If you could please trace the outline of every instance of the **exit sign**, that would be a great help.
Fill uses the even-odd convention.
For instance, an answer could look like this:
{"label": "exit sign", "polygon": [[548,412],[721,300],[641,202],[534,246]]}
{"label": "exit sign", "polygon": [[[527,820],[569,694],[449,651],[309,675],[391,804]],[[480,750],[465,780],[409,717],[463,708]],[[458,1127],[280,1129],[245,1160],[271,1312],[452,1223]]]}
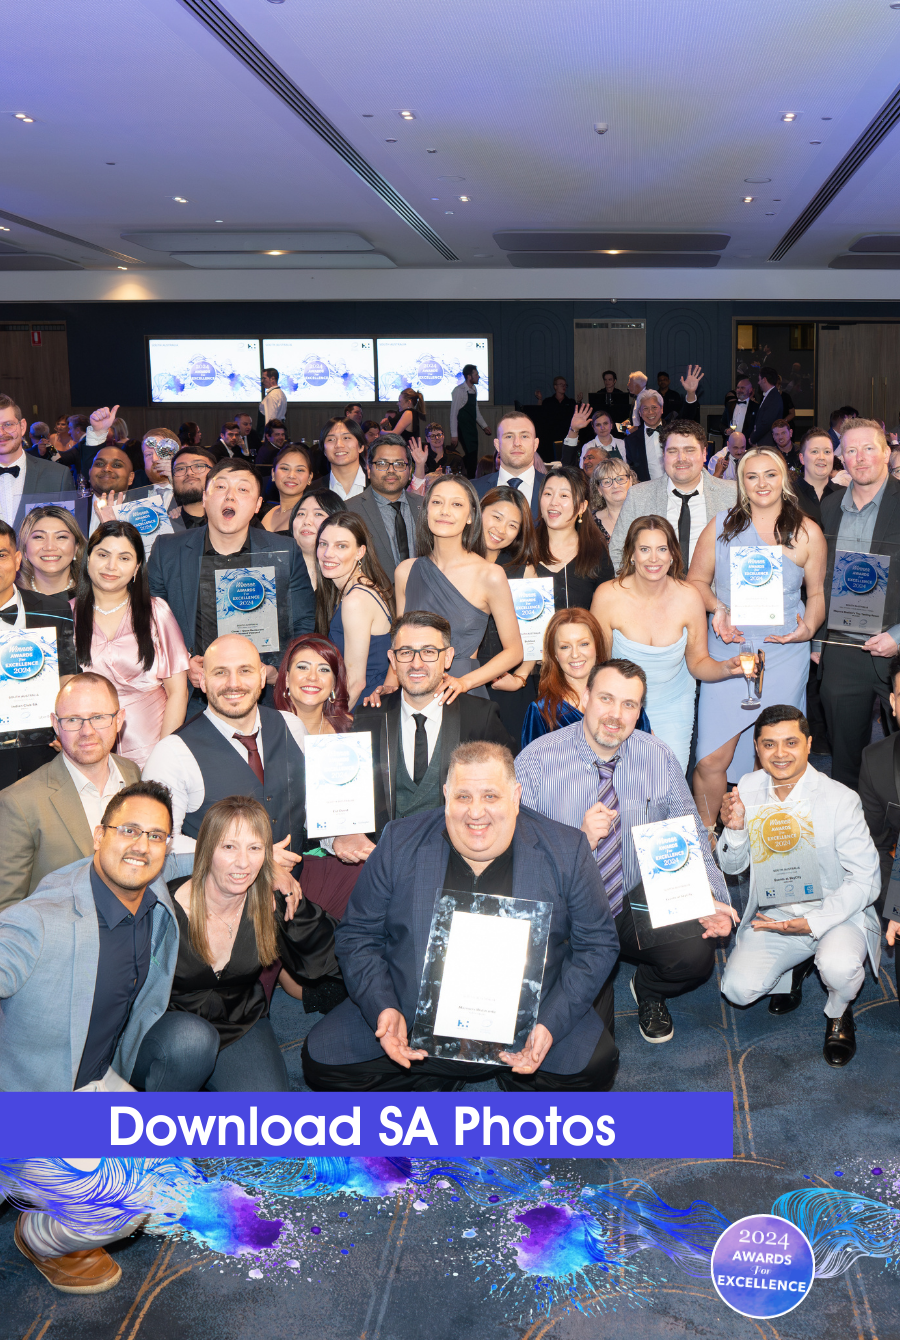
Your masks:
{"label": "exit sign", "polygon": [[31,335],[31,341],[33,346],[41,346],[42,342],[42,333],[37,330],[32,330]]}

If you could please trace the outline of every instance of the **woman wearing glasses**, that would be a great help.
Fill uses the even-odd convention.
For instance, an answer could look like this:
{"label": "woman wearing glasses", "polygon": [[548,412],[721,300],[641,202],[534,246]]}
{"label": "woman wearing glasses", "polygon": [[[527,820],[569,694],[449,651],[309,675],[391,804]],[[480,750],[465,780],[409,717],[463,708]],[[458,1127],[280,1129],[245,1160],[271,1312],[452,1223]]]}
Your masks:
{"label": "woman wearing glasses", "polygon": [[119,734],[118,752],[143,767],[156,742],[183,725],[189,692],[187,677],[189,656],[176,620],[165,601],[150,595],[143,543],[137,528],[126,522],[108,521],[100,524],[89,540],[71,605],[74,613],[76,657],[80,666],[106,676],[115,686],[126,717]]}
{"label": "woman wearing glasses", "polygon": [[592,472],[590,482],[590,503],[593,514],[608,543],[611,539],[619,515],[629,490],[637,481],[637,476],[633,469],[622,460],[612,458],[598,464]]}
{"label": "woman wearing glasses", "polygon": [[312,480],[312,467],[309,454],[304,447],[290,443],[279,451],[273,461],[271,481],[278,493],[279,503],[265,506],[262,515],[262,527],[272,533],[289,534],[291,512]]}

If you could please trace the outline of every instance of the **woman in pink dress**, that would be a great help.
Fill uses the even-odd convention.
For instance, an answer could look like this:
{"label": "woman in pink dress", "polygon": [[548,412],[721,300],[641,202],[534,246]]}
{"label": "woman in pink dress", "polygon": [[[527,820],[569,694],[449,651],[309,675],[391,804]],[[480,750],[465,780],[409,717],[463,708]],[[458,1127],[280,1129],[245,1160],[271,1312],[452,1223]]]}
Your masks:
{"label": "woman in pink dress", "polygon": [[118,738],[117,752],[142,767],[156,743],[183,724],[189,695],[187,676],[189,656],[175,618],[166,602],[150,596],[143,543],[137,528],[126,522],[110,521],[100,524],[90,538],[80,570],[74,599],[70,602],[74,613],[76,654],[80,667],[106,676],[115,686],[127,717]]}

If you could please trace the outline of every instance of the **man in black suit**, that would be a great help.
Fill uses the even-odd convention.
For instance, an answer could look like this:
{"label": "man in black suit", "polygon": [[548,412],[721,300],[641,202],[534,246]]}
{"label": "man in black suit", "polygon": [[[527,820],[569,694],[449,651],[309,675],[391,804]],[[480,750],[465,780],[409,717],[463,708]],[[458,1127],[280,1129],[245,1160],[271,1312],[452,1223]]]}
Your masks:
{"label": "man in black suit", "polygon": [[251,461],[255,461],[256,456],[263,443],[262,437],[253,426],[252,416],[245,411],[234,415],[243,444],[246,446]]}
{"label": "man in black suit", "polygon": [[604,385],[602,390],[589,394],[588,401],[595,410],[606,410],[610,415],[613,425],[621,422],[630,417],[631,409],[631,403],[627,393],[616,388],[617,375],[614,370],[608,369],[602,375]]}
{"label": "man in black suit", "polygon": [[371,838],[361,834],[334,837],[334,854],[350,864],[365,861],[374,849],[374,843],[388,821],[442,806],[449,759],[456,745],[473,740],[489,740],[511,749],[512,742],[501,721],[496,703],[464,693],[448,704],[441,704],[440,685],[453,660],[450,625],[442,616],[426,611],[410,611],[396,618],[391,629],[392,647],[388,654],[400,685],[400,692],[386,695],[380,707],[358,708],[354,715],[354,731],[371,731],[375,780],[376,833]]}
{"label": "man in black suit", "polygon": [[[826,614],[816,637],[827,643],[819,648],[814,638],[812,658],[821,658],[820,692],[832,748],[832,778],[855,790],[858,782],[862,752],[870,737],[872,712],[876,697],[888,708],[891,694],[889,664],[900,648],[900,482],[889,474],[890,449],[880,424],[873,420],[848,420],[841,437],[841,454],[853,484],[842,493],[833,493],[821,500],[821,522],[827,545],[827,563],[824,587]],[[881,631],[869,637],[865,632],[844,632],[827,628],[836,552],[887,554],[891,560]]]}
{"label": "man in black suit", "polygon": [[[148,565],[151,594],[166,600],[175,616],[191,657],[187,676],[196,690],[200,689],[203,653],[219,635],[215,602],[200,598],[202,562],[214,555],[247,554],[247,565],[264,561],[267,552],[288,549],[292,557],[289,590],[290,637],[314,631],[315,599],[301,551],[285,537],[250,524],[262,503],[260,480],[253,466],[244,457],[229,457],[217,463],[207,474],[203,497],[207,524],[170,536],[163,536],[154,544]],[[274,683],[282,655],[277,651],[264,653],[268,683]]]}
{"label": "man in black suit", "polygon": [[[664,445],[660,432],[664,408],[663,397],[658,391],[646,388],[638,394],[637,403],[642,423],[625,438],[625,450],[627,462],[635,471],[639,482],[662,478],[664,474]],[[697,388],[704,375],[699,365],[689,365],[687,375],[681,378],[681,383],[685,390],[685,401],[681,418],[700,423]]]}
{"label": "man in black suit", "polygon": [[401,434],[384,433],[374,440],[366,449],[366,470],[369,482],[363,493],[349,499],[346,508],[363,518],[372,540],[379,563],[392,585],[397,564],[416,555],[415,528],[422,505],[422,497],[408,492],[413,466],[412,454]]}
{"label": "man in black suit", "polygon": [[241,455],[249,456],[249,448],[245,453],[244,445],[239,426],[236,420],[231,420],[221,424],[220,438],[210,449],[216,457],[217,461],[230,457]]}
{"label": "man in black suit", "polygon": [[684,401],[682,396],[671,388],[669,372],[661,371],[657,373],[657,389],[663,397],[664,407],[664,418],[673,415],[680,417]]}
{"label": "man in black suit", "polygon": [[[74,645],[72,613],[66,599],[17,588],[15,582],[22,556],[18,550],[15,531],[4,521],[0,521],[0,626],[5,630],[10,626],[20,629],[55,627],[57,638],[58,668],[61,686],[78,671]],[[0,732],[0,789],[7,787],[53,760],[57,756],[51,745],[55,737],[49,717],[46,727],[16,732]]]}
{"label": "man in black suit", "polygon": [[25,501],[30,495],[49,494],[55,496],[72,491],[73,483],[70,470],[64,466],[24,450],[23,443],[27,430],[27,422],[22,416],[20,407],[8,395],[0,394],[0,518],[17,531],[25,515]]}
{"label": "man in black suit", "polygon": [[534,461],[539,442],[533,421],[520,410],[508,412],[497,426],[497,437],[494,444],[500,458],[500,470],[470,480],[481,499],[492,489],[500,485],[508,485],[520,491],[528,499],[535,521],[540,517],[539,502],[541,486],[534,467]]}
{"label": "man in black suit", "polygon": [[[875,908],[882,914],[894,857],[894,850],[900,834],[900,731],[894,731],[889,735],[866,746],[862,752],[858,789],[868,827],[879,854],[881,873],[881,897]],[[890,707],[896,722],[900,697],[900,655],[892,658],[888,667],[888,678],[890,686]],[[900,954],[896,962],[900,971]]]}
{"label": "man in black suit", "polygon": [[749,436],[754,426],[758,405],[754,398],[754,390],[752,382],[749,377],[740,377],[734,391],[729,391],[725,396],[723,413],[721,419],[721,428],[726,438],[735,430],[743,434],[749,444]]}
{"label": "man in black suit", "polygon": [[748,439],[750,446],[775,446],[772,430],[774,423],[784,417],[783,399],[778,389],[779,373],[771,366],[767,365],[760,369],[758,385],[762,397],[756,412],[754,423]]}
{"label": "man in black suit", "polygon": [[553,395],[545,400],[540,391],[535,391],[535,398],[540,408],[536,416],[538,422],[541,439],[545,444],[542,456],[548,464],[554,460],[560,458],[561,445],[568,429],[577,402],[568,395],[568,385],[564,376],[556,376],[553,381]]}

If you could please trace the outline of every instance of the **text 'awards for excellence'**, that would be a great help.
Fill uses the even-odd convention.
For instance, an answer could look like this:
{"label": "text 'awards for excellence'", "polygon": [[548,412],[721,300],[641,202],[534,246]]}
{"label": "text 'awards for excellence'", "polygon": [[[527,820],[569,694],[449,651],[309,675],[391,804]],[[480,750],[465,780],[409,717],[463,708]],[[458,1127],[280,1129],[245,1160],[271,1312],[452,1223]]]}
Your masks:
{"label": "text 'awards for excellence'", "polygon": [[815,835],[809,801],[798,801],[790,805],[775,801],[747,808],[747,824],[759,907],[800,904],[821,899],[823,895],[815,844]]}
{"label": "text 'awards for excellence'", "polygon": [[703,935],[699,918],[713,915],[715,909],[701,849],[701,838],[693,815],[682,815],[632,827],[631,832],[641,872],[644,896],[643,904],[636,891],[628,894],[640,948]]}
{"label": "text 'awards for excellence'", "polygon": [[375,819],[372,738],[370,731],[320,736],[308,735],[304,741],[307,824],[307,834],[310,839],[354,833],[369,833],[375,830]]}
{"label": "text 'awards for excellence'", "polygon": [[290,589],[291,555],[289,550],[265,550],[258,554],[256,563],[247,553],[204,555],[201,566],[200,599],[208,609],[215,608],[217,636],[233,633],[247,637],[261,654],[284,652],[290,640]]}
{"label": "text 'awards for excellence'", "polygon": [[870,637],[882,631],[891,559],[889,555],[877,555],[864,552],[838,551],[835,558],[827,627],[831,630],[862,633]]}
{"label": "text 'awards for excellence'", "polygon": [[553,577],[533,579],[519,578],[510,580],[509,584],[523,645],[523,661],[542,660],[544,632],[555,612]]}
{"label": "text 'awards for excellence'", "polygon": [[731,603],[730,609],[732,626],[738,627],[742,625],[779,627],[784,624],[783,564],[781,546],[746,546],[734,545],[730,552]]}

